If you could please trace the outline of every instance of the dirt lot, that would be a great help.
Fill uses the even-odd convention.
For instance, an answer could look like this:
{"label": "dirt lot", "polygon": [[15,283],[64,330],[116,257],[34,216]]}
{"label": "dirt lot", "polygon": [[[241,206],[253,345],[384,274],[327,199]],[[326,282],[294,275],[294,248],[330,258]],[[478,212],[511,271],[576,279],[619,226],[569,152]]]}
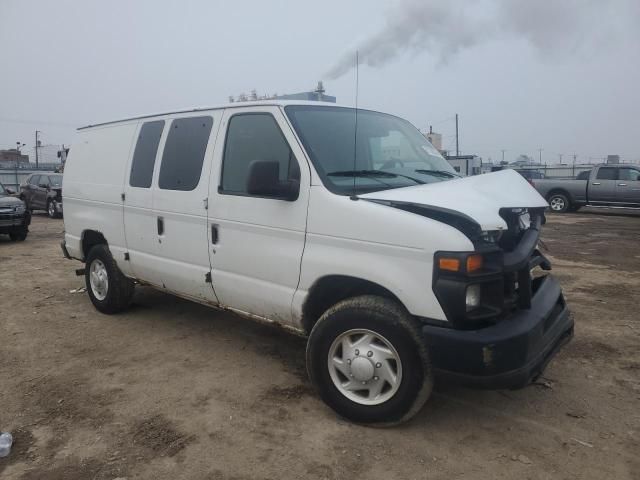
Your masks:
{"label": "dirt lot", "polygon": [[429,478],[441,479],[547,478],[639,479],[640,467],[640,213],[588,212],[550,217],[543,236],[576,320],[576,337],[551,364],[538,383],[519,391],[473,391],[440,384],[422,412],[411,423],[392,429],[363,428],[338,419],[313,394],[305,375],[303,339],[145,288],[137,288],[134,307],[124,315],[106,316],[96,312],[85,293],[69,293],[84,283],[73,271],[81,265],[63,259],[58,246],[64,223],[36,215],[27,242],[12,243],[0,237],[0,429],[12,431],[16,440],[10,456],[0,460],[0,478],[7,479],[238,479]]}

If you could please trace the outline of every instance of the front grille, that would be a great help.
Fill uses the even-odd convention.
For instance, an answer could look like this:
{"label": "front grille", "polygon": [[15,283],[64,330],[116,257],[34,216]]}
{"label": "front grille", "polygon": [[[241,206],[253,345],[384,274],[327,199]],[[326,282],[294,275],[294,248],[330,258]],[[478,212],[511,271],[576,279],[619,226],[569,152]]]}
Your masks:
{"label": "front grille", "polygon": [[504,208],[499,211],[500,215],[507,224],[507,229],[503,234],[499,242],[499,245],[503,251],[510,252],[514,250],[522,238],[526,230],[523,227],[521,217],[525,217],[529,216],[529,219],[532,220],[533,214],[526,209],[510,209]]}
{"label": "front grille", "polygon": [[535,266],[540,265],[547,270],[548,262],[535,248],[539,232],[539,227],[544,221],[544,212],[540,209],[519,209],[501,209],[500,214],[507,224],[507,228],[500,240],[499,245],[503,251],[505,256],[504,291],[504,302],[505,312],[509,312],[515,309],[530,309],[532,298],[537,286],[530,273]]}

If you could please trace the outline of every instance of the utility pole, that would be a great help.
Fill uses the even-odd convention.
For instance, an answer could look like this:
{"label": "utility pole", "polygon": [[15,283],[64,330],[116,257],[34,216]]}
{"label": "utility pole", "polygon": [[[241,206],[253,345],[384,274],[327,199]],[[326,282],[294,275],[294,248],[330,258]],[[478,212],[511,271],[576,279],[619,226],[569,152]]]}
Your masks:
{"label": "utility pole", "polygon": [[572,175],[574,178],[575,176],[575,168],[577,156],[577,155],[574,151],[573,158]]}
{"label": "utility pole", "polygon": [[541,156],[543,149],[541,148],[538,149],[539,155],[539,163],[540,165],[542,164],[541,157]]}
{"label": "utility pole", "polygon": [[458,115],[456,112],[455,117],[455,126],[456,146],[456,156],[459,156],[459,139],[458,120]]}
{"label": "utility pole", "polygon": [[39,149],[39,137],[40,131],[36,130],[35,133],[35,157],[36,169],[38,169],[39,161],[39,155],[38,157]]}
{"label": "utility pole", "polygon": [[559,163],[562,164],[562,160],[563,154],[561,153],[557,154],[559,155]]}
{"label": "utility pole", "polygon": [[18,175],[18,166],[21,154],[20,149],[26,145],[24,144],[19,141],[17,142],[16,143],[16,153],[15,172],[16,192],[19,193],[19,189],[20,185]]}
{"label": "utility pole", "polygon": [[505,158],[505,151],[507,150],[503,149],[501,150],[502,156],[502,161],[504,164]]}

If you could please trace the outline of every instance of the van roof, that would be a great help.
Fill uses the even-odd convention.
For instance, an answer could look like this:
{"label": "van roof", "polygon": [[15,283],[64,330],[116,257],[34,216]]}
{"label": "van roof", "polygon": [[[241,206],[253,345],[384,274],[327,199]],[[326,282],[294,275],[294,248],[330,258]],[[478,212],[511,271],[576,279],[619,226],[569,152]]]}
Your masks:
{"label": "van roof", "polygon": [[282,100],[273,99],[272,100],[247,101],[230,103],[212,106],[187,108],[178,110],[158,113],[141,115],[117,120],[102,122],[88,125],[78,128],[78,130],[83,130],[117,123],[169,115],[196,112],[204,112],[214,110],[233,108],[238,108],[256,106],[276,106],[301,105],[324,106],[330,107],[353,108],[350,106],[337,104],[332,102],[310,101]]}

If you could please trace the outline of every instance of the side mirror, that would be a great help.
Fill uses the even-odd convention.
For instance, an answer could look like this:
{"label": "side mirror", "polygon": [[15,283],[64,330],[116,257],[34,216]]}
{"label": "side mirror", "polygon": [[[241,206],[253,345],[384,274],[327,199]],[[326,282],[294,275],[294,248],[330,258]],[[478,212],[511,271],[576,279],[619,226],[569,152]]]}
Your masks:
{"label": "side mirror", "polygon": [[5,187],[6,192],[10,195],[14,195],[16,192],[12,189],[7,187],[6,189]]}
{"label": "side mirror", "polygon": [[299,181],[294,180],[280,181],[279,171],[280,165],[278,161],[253,161],[249,166],[249,173],[247,179],[247,191],[250,195],[254,195],[279,199],[289,201],[294,201],[298,198],[299,194],[300,185]]}

